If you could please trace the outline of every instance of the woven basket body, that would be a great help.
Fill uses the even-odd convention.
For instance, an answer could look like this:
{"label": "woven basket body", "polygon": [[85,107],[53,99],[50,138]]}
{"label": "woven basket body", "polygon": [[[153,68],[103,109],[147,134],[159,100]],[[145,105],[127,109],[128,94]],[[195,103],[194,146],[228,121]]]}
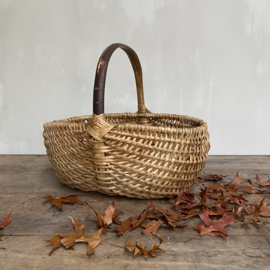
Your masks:
{"label": "woven basket body", "polygon": [[[50,122],[44,124],[44,141],[50,161],[55,173],[61,181],[71,187],[86,191],[97,191],[111,195],[122,195],[130,197],[145,199],[155,199],[177,194],[182,187],[187,192],[195,182],[205,164],[210,146],[207,125],[204,121],[192,117],[169,114],[160,114],[150,113],[145,107],[138,93],[139,113],[107,114],[96,110],[92,116],[85,116]],[[122,49],[126,45],[120,44]]]}

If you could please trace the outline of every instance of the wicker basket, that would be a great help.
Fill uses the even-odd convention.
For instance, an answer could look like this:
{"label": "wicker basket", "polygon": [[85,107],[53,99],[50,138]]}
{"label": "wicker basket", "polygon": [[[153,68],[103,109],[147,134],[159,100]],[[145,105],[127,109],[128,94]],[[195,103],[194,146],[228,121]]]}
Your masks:
{"label": "wicker basket", "polygon": [[[175,195],[182,188],[187,192],[195,182],[205,164],[210,146],[207,125],[204,121],[193,117],[170,114],[160,114],[152,113],[145,108],[144,101],[141,66],[137,54],[129,47],[123,44],[113,44],[106,48],[100,58],[97,66],[94,90],[93,115],[89,116],[75,117],[63,120],[55,121],[44,124],[44,138],[48,156],[55,173],[62,182],[73,188],[77,188],[84,191],[97,191],[111,195],[122,195],[135,198],[150,199],[162,198],[171,195]],[[136,81],[138,101],[138,113],[104,114],[104,92],[107,68],[111,55],[118,48],[123,49],[128,55],[134,70]]]}

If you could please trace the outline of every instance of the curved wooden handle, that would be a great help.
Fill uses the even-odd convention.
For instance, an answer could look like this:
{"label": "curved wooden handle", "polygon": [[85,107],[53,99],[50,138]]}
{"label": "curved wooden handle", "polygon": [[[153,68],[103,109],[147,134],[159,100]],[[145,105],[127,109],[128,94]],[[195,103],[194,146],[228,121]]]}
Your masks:
{"label": "curved wooden handle", "polygon": [[105,86],[107,70],[110,58],[114,51],[118,48],[120,48],[125,51],[129,58],[133,68],[135,76],[136,82],[137,91],[138,105],[138,113],[145,113],[144,95],[143,91],[142,72],[141,65],[138,57],[134,50],[126,45],[119,43],[115,43],[107,47],[103,52],[98,62],[96,72],[94,88],[93,109],[93,114],[99,115],[104,113],[104,100]]}

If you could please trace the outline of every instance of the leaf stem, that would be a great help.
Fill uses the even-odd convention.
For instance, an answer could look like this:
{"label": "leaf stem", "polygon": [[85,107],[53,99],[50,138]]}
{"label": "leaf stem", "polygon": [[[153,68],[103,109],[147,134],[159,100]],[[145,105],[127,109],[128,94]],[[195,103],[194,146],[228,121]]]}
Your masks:
{"label": "leaf stem", "polygon": [[185,243],[190,241],[194,239],[200,235],[198,233],[196,236],[186,241],[185,242]]}
{"label": "leaf stem", "polygon": [[115,253],[122,248],[123,247],[119,248],[109,255],[107,258],[108,259]]}
{"label": "leaf stem", "polygon": [[42,197],[32,197],[34,198],[30,198],[26,200],[21,204],[23,204],[28,201],[33,199],[40,198],[44,198]]}

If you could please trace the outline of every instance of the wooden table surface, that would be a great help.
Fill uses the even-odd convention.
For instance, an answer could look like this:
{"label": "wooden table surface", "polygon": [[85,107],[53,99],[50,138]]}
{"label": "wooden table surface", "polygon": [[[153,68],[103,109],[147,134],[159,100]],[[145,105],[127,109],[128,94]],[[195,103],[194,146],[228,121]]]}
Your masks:
{"label": "wooden table surface", "polygon": [[[10,226],[19,226],[31,223],[37,219],[34,225],[22,228],[5,228],[0,232],[4,234],[0,247],[6,247],[0,250],[0,269],[51,269],[80,270],[93,269],[191,269],[270,269],[270,251],[266,248],[270,247],[270,225],[255,227],[251,224],[245,225],[241,228],[239,224],[233,224],[227,227],[229,234],[226,240],[216,237],[198,237],[188,243],[184,242],[197,234],[193,225],[197,219],[191,219],[188,229],[177,229],[161,227],[158,232],[162,235],[164,242],[161,247],[165,248],[167,253],[159,253],[156,258],[146,259],[142,256],[134,256],[126,250],[120,250],[107,259],[110,254],[118,248],[102,243],[97,247],[95,253],[90,256],[86,254],[87,247],[85,243],[76,244],[74,252],[59,247],[50,258],[48,254],[53,246],[45,241],[58,234],[69,234],[73,229],[72,224],[68,216],[73,216],[77,221],[84,222],[87,218],[85,229],[87,235],[91,235],[98,229],[92,220],[96,218],[93,212],[86,206],[78,204],[65,204],[62,211],[42,199],[31,200],[22,205],[22,202],[31,197],[50,195],[54,196],[58,195],[62,196],[76,193],[80,193],[83,200],[88,201],[98,212],[103,213],[106,207],[114,200],[116,207],[125,213],[118,219],[123,220],[128,217],[139,214],[150,202],[146,200],[137,200],[118,196],[112,197],[93,192],[86,193],[69,188],[60,182],[54,174],[47,157],[43,155],[0,155],[0,220],[13,210],[12,214],[13,220]],[[209,156],[204,172],[212,174],[227,174],[226,180],[230,181],[238,170],[241,177],[253,179],[257,173],[265,181],[270,173],[270,156]],[[119,237],[113,231],[101,236],[103,240],[117,245],[124,246],[127,239],[141,242],[151,248],[151,239],[156,240],[152,235],[141,235],[142,228],[138,228]],[[162,208],[170,209],[170,203],[165,200],[156,200],[155,203]],[[263,195],[252,195],[252,200],[260,199]],[[270,202],[270,195],[266,194],[266,199]]]}

